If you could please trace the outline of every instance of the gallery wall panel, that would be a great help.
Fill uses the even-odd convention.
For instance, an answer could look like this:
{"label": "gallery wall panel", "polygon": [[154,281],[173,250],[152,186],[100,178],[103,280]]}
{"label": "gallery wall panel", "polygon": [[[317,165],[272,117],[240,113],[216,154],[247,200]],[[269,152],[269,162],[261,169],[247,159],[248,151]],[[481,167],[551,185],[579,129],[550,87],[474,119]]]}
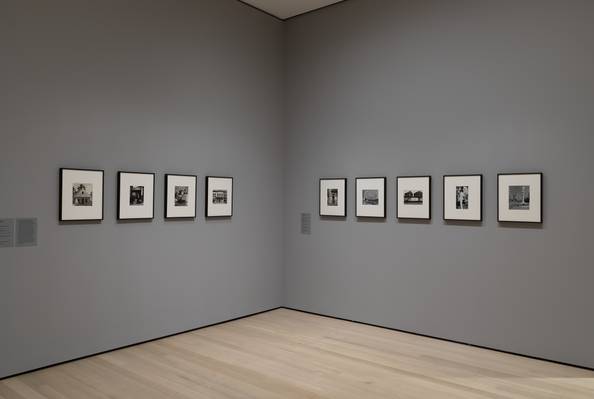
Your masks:
{"label": "gallery wall panel", "polygon": [[[4,218],[36,217],[38,221],[38,247],[4,248],[0,254],[0,377],[282,305],[282,266],[282,183],[282,25],[270,17],[232,0],[166,1],[7,1],[0,12],[0,38],[3,56],[0,65],[0,132],[2,151],[0,163],[0,215]],[[198,210],[204,208],[204,175],[215,174],[235,176],[237,189],[233,220],[206,220],[200,210],[195,220],[164,220],[164,173],[198,174]],[[58,171],[61,166],[105,170],[104,221],[88,222],[58,222]],[[117,171],[155,172],[154,220],[117,220]],[[82,206],[86,192],[77,196]]]}
{"label": "gallery wall panel", "polygon": [[[350,0],[322,13],[303,16],[287,23],[287,101],[285,251],[287,306],[560,361],[594,367],[594,325],[587,315],[594,300],[592,256],[594,188],[592,184],[594,125],[592,79],[594,44],[594,3],[577,1],[561,2],[494,2],[432,1]],[[387,176],[387,219],[356,221],[354,201],[350,201],[346,221],[312,219],[311,236],[299,235],[299,213],[315,211],[319,176],[345,176],[351,181],[359,175]],[[497,173],[543,172],[543,224],[497,222]],[[483,174],[483,221],[442,221],[442,175]],[[433,177],[432,220],[396,220],[395,176],[428,175]],[[348,200],[355,196],[352,183]]]}

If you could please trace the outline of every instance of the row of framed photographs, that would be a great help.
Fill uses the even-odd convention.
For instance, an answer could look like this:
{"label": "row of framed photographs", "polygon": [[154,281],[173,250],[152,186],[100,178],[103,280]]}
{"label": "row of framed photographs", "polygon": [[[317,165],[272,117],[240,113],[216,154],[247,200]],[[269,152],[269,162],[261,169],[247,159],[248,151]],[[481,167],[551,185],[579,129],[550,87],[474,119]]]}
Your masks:
{"label": "row of framed photographs", "polygon": [[[508,222],[543,223],[542,173],[500,173],[498,177],[498,222]],[[483,175],[478,174],[470,175],[443,175],[443,219],[453,221],[483,221]],[[412,219],[431,220],[431,176],[402,176],[396,178],[397,212],[397,219]],[[356,217],[367,218],[386,218],[386,177],[356,178]],[[320,216],[347,217],[347,178],[321,178],[319,184]]]}
{"label": "row of framed photographs", "polygon": [[[104,170],[61,168],[59,186],[60,198],[59,221],[100,221],[104,219]],[[121,170],[117,175],[117,220],[149,220],[154,218],[155,190],[155,173],[126,172]],[[165,207],[164,214],[166,219],[196,219],[197,199],[197,176],[193,175],[171,174],[165,174]],[[205,217],[231,217],[233,213],[233,177],[227,177],[207,176],[205,180]]]}

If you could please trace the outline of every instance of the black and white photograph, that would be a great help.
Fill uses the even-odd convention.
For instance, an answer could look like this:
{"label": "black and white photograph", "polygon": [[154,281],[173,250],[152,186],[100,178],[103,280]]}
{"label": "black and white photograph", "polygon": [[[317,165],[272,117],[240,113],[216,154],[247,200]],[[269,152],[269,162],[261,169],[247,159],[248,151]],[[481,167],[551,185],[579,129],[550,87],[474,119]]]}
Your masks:
{"label": "black and white photograph", "polygon": [[456,209],[460,210],[464,210],[469,208],[469,186],[456,186]]}
{"label": "black and white photograph", "polygon": [[215,204],[227,204],[227,198],[228,194],[227,190],[213,190],[212,195],[212,203]]}
{"label": "black and white photograph", "polygon": [[403,193],[403,201],[405,205],[422,205],[423,203],[423,191],[421,190],[411,191],[413,190],[409,190]]}
{"label": "black and white photograph", "polygon": [[59,217],[60,221],[99,221],[103,220],[104,214],[104,170],[84,169],[62,168],[60,171],[60,192],[59,204],[60,202]]}
{"label": "black and white photograph", "polygon": [[321,178],[319,182],[319,212],[320,216],[341,217],[346,217],[346,194],[347,178]]}
{"label": "black and white photograph", "polygon": [[197,175],[173,174],[165,174],[165,219],[194,219],[196,216],[196,205],[197,179]]}
{"label": "black and white photograph", "polygon": [[356,178],[356,216],[360,218],[386,218],[386,178],[384,177]]}
{"label": "black and white photograph", "polygon": [[142,206],[144,203],[144,186],[130,186],[130,200],[129,205],[132,206]]}
{"label": "black and white photograph", "polygon": [[332,189],[327,189],[327,206],[331,207],[335,207],[338,206],[338,189],[334,188]]}
{"label": "black and white photograph", "polygon": [[233,214],[233,177],[228,177],[206,176],[205,193],[205,215],[207,218],[218,217],[231,217]]}
{"label": "black and white photograph", "polygon": [[470,174],[468,175],[445,175],[443,178],[443,216],[444,220],[457,221],[482,221],[482,186],[483,178],[481,174]]}
{"label": "black and white photograph", "polygon": [[502,173],[498,175],[498,222],[511,222],[542,223],[543,217],[542,196],[542,181],[543,177],[542,173]]}
{"label": "black and white photograph", "polygon": [[128,172],[120,171],[118,174],[118,220],[149,220],[154,218],[154,201],[155,177],[154,173]]}
{"label": "black and white photograph", "polygon": [[189,186],[175,186],[175,191],[174,189],[175,197],[174,206],[177,207],[187,207],[188,205],[188,200]]}
{"label": "black and white photograph", "polygon": [[362,193],[362,205],[367,206],[377,206],[379,203],[379,190],[372,189],[374,190],[363,190]]}
{"label": "black and white photograph", "polygon": [[514,185],[509,187],[509,210],[530,210],[530,186],[526,185]]}
{"label": "black and white photograph", "polygon": [[396,178],[397,206],[397,219],[431,219],[431,191],[431,176],[402,176]]}
{"label": "black and white photograph", "polygon": [[90,183],[75,183],[72,185],[73,189],[72,198],[72,202],[73,206],[93,206],[93,185]]}

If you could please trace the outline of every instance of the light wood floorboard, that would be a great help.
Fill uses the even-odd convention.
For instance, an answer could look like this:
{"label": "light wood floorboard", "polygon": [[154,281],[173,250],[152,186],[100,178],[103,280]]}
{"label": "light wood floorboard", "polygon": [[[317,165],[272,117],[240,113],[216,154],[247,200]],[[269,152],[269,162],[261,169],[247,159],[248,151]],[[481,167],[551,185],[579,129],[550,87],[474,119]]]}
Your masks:
{"label": "light wood floorboard", "polygon": [[100,355],[0,381],[0,399],[184,399],[205,398],[212,399],[267,398],[300,399],[304,398],[361,399],[466,399],[470,398],[513,399],[594,399],[594,372],[393,331],[279,308],[267,313]]}

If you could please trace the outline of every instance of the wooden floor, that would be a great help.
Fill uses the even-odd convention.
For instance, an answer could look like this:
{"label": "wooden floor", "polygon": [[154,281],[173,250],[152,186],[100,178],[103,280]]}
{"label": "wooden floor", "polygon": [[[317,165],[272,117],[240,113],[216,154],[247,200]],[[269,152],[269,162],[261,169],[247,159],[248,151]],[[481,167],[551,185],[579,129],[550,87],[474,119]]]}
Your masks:
{"label": "wooden floor", "polygon": [[5,380],[0,382],[0,399],[100,399],[259,398],[339,398],[343,399],[406,398],[430,399],[471,398],[544,398],[549,399],[594,398],[594,372],[529,359],[471,347],[283,309],[279,309],[248,318],[116,351]]}

